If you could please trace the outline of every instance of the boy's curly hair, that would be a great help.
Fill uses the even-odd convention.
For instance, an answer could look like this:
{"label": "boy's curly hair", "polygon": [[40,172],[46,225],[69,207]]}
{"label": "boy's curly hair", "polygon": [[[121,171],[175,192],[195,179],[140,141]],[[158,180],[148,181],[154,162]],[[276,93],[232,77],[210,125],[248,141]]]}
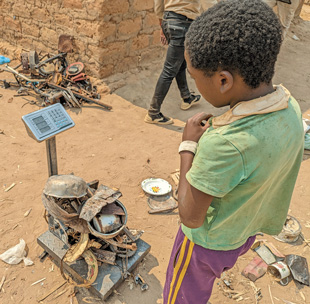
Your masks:
{"label": "boy's curly hair", "polygon": [[246,84],[252,88],[256,88],[262,83],[270,84],[274,73],[275,63],[279,52],[282,40],[282,31],[280,23],[277,17],[269,6],[260,0],[223,0],[205,12],[193,22],[188,31],[186,36],[185,47],[190,59],[191,65],[195,68],[204,71],[208,76],[212,76],[214,72],[220,69],[238,73],[243,79]]}

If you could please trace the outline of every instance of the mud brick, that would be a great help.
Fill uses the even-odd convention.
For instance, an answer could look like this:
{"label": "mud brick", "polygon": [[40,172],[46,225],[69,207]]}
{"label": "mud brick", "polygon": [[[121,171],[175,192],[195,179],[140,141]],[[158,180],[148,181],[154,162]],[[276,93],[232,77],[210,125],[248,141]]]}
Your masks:
{"label": "mud brick", "polygon": [[143,28],[145,27],[149,27],[158,26],[159,28],[159,20],[157,16],[153,13],[147,13],[144,19],[143,24]]}
{"label": "mud brick", "polygon": [[143,49],[149,46],[149,36],[147,35],[139,35],[139,36],[133,39],[132,43],[131,50],[135,50],[134,51]]}
{"label": "mud brick", "polygon": [[123,14],[127,12],[129,8],[129,4],[128,0],[105,0],[103,3],[102,10],[102,14],[105,15]]}
{"label": "mud brick", "polygon": [[62,26],[71,27],[72,25],[72,20],[70,16],[69,15],[61,14],[57,14],[53,17],[55,18],[55,23]]}
{"label": "mud brick", "polygon": [[56,31],[43,27],[40,30],[40,39],[44,40],[43,41],[48,43],[48,45],[53,45],[57,50],[58,42],[58,33],[57,35]]}
{"label": "mud brick", "polygon": [[121,35],[125,35],[132,34],[139,32],[141,29],[142,24],[142,20],[141,17],[137,17],[134,19],[130,19],[122,21],[119,25],[119,32]]}
{"label": "mud brick", "polygon": [[26,5],[18,3],[15,3],[12,8],[12,13],[14,16],[21,17],[30,18],[31,14],[30,15],[30,11],[26,6]]}
{"label": "mud brick", "polygon": [[157,30],[153,32],[151,41],[152,45],[161,45],[160,38],[160,34],[161,30]]}
{"label": "mud brick", "polygon": [[29,25],[25,23],[22,23],[22,33],[23,35],[27,35],[31,36],[38,37],[40,36],[40,32],[39,28],[35,25]]}
{"label": "mud brick", "polygon": [[133,5],[134,9],[138,11],[141,11],[153,9],[154,5],[154,1],[152,0],[142,0],[144,1],[138,0],[134,0]]}
{"label": "mud brick", "polygon": [[48,12],[45,8],[34,8],[32,12],[31,13],[31,17],[36,20],[39,21],[41,21],[45,22],[49,20],[50,20],[50,16]]}
{"label": "mud brick", "polygon": [[82,9],[83,7],[83,1],[81,0],[63,0],[63,6],[64,8],[75,9]]}
{"label": "mud brick", "polygon": [[95,60],[99,62],[100,61],[102,60],[103,54],[103,48],[101,47],[90,45],[88,45],[88,51],[90,52],[87,52],[88,55]]}
{"label": "mud brick", "polygon": [[77,32],[81,34],[89,37],[93,37],[94,35],[98,35],[99,25],[99,23],[97,22],[92,22],[84,20],[80,20],[76,22],[77,26]]}
{"label": "mud brick", "polygon": [[21,27],[20,22],[17,18],[15,21],[12,17],[5,17],[4,22],[4,27],[11,30],[17,31],[21,31]]}
{"label": "mud brick", "polygon": [[115,37],[116,29],[116,24],[111,23],[107,22],[100,24],[98,31],[98,35],[95,37],[97,37],[100,42],[108,37],[109,37],[114,35]]}

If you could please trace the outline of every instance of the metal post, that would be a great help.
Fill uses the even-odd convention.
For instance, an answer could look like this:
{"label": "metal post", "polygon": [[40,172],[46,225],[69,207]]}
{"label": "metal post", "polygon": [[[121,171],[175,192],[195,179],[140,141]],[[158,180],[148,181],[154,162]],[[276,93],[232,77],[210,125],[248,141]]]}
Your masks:
{"label": "metal post", "polygon": [[56,138],[55,136],[51,138],[46,140],[46,148],[47,156],[48,170],[49,176],[56,175],[58,175],[57,159],[56,144]]}

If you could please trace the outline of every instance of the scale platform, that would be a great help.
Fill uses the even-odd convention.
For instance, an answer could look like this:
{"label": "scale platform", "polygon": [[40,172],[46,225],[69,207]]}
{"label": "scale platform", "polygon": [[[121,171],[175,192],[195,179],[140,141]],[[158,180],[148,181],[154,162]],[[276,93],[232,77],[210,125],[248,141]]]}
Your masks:
{"label": "scale platform", "polygon": [[[99,268],[98,275],[96,280],[89,289],[91,293],[99,297],[103,300],[106,300],[113,291],[120,286],[124,279],[121,274],[121,269],[116,266],[103,263]],[[37,242],[53,259],[56,265],[59,267],[62,259],[68,249],[67,245],[53,234],[49,231],[47,231],[38,237]],[[82,282],[87,276],[88,266],[83,258],[69,265],[63,262],[64,269],[78,282]],[[136,253],[132,257],[128,258],[128,272],[132,272],[149,252],[152,247],[141,239],[136,241],[137,249]],[[118,263],[121,267],[121,260],[117,260]]]}

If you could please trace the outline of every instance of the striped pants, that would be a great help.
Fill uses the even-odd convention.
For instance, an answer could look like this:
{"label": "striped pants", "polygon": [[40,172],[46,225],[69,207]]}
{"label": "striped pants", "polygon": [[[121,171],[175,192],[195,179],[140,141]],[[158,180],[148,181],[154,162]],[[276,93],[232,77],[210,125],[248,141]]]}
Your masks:
{"label": "striped pants", "polygon": [[163,294],[164,304],[206,304],[211,296],[212,288],[216,277],[219,278],[223,272],[233,267],[239,257],[247,252],[251,247],[255,240],[255,236],[250,237],[245,244],[235,250],[225,251],[210,250],[195,244],[186,237],[180,228],[176,237],[169,263],[166,276],[166,280]]}

